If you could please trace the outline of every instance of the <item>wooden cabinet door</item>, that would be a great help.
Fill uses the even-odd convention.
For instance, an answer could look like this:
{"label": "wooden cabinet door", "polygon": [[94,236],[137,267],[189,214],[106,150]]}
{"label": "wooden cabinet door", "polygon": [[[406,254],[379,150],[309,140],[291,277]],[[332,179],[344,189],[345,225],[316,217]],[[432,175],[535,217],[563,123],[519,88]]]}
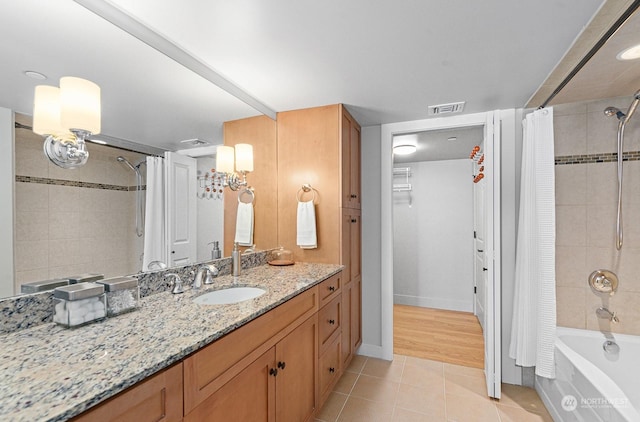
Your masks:
{"label": "wooden cabinet door", "polygon": [[343,112],[341,118],[341,164],[342,168],[341,181],[341,186],[342,194],[341,203],[343,208],[350,208],[353,199],[352,195],[351,176],[351,139],[350,141],[351,133],[351,123],[347,114]]}
{"label": "wooden cabinet door", "polygon": [[349,220],[350,224],[349,243],[344,247],[348,247],[350,258],[350,280],[354,281],[361,278],[361,214],[360,210],[352,210],[350,213],[350,218]]}
{"label": "wooden cabinet door", "polygon": [[353,120],[350,127],[350,152],[349,156],[350,160],[350,178],[351,204],[350,208],[361,209],[361,160],[360,156],[361,152],[361,130]]}
{"label": "wooden cabinet door", "polygon": [[341,346],[342,364],[345,369],[347,367],[352,358],[353,352],[353,346],[351,341],[353,324],[352,324],[351,320],[353,312],[352,311],[353,302],[352,293],[353,282],[343,286],[342,295],[342,300],[341,341]]}
{"label": "wooden cabinet door", "polygon": [[351,248],[351,241],[350,243],[352,226],[351,210],[346,208],[342,208],[341,225],[341,264],[345,266],[342,272],[343,276],[343,286],[349,284],[351,281],[351,257],[352,253]]}
{"label": "wooden cabinet door", "polygon": [[157,421],[173,422],[182,420],[183,386],[183,365],[179,363],[141,382],[103,403],[93,408],[73,419],[74,422],[110,421],[128,421],[132,422]]}
{"label": "wooden cabinet door", "polygon": [[184,422],[205,422],[209,421],[242,422],[275,422],[276,400],[276,378],[274,370],[275,354],[275,347],[272,347],[199,405],[184,418]]}
{"label": "wooden cabinet door", "polygon": [[276,345],[276,366],[278,370],[276,378],[276,419],[283,422],[294,421],[304,422],[311,419],[316,409],[317,363],[318,352],[317,333],[317,313],[298,327]]}
{"label": "wooden cabinet door", "polygon": [[341,129],[341,144],[342,186],[342,207],[347,208],[360,209],[360,194],[361,190],[360,183],[360,173],[361,169],[360,158],[360,144],[361,140],[360,127],[356,122],[343,107],[342,112]]}
{"label": "wooden cabinet door", "polygon": [[351,301],[352,299],[351,308],[351,332],[350,334],[352,351],[355,352],[362,342],[362,321],[361,302],[362,286],[361,277],[352,282],[351,287]]}

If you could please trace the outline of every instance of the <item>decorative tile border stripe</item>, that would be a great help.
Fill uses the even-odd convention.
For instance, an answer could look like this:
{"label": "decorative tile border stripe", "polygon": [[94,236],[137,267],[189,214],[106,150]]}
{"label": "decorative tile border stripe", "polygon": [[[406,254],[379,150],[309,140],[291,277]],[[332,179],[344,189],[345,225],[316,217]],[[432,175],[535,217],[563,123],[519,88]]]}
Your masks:
{"label": "decorative tile border stripe", "polygon": [[[62,186],[107,190],[124,191],[136,191],[138,186],[124,186],[107,184],[95,183],[57,179],[27,176],[22,176],[16,175],[15,180],[17,182],[42,184]],[[140,190],[146,190],[146,186],[142,186]]]}
{"label": "decorative tile border stripe", "polygon": [[[596,163],[603,163],[616,162],[618,158],[618,153],[599,153],[597,154],[571,155],[567,156],[561,156],[555,157],[555,165],[581,164]],[[640,161],[640,151],[623,152],[623,161]]]}

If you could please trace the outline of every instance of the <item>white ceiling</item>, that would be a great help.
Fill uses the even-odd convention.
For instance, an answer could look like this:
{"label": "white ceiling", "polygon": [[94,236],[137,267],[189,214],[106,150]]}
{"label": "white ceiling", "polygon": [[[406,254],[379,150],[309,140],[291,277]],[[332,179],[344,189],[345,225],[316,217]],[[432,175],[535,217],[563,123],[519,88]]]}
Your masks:
{"label": "white ceiling", "polygon": [[468,159],[473,148],[482,144],[484,137],[484,126],[467,127],[426,131],[410,134],[405,134],[394,137],[393,144],[413,144],[417,146],[417,150],[414,154],[406,155],[394,155],[394,163],[405,163],[427,161],[454,160],[455,159]]}
{"label": "white ceiling", "polygon": [[[466,100],[465,113],[524,106],[599,7],[603,0],[558,1],[424,1],[362,0],[313,2],[297,0],[237,0],[232,2],[205,0],[112,0],[117,5],[184,48],[263,103],[278,111],[344,102],[362,126],[427,118],[427,106]],[[22,75],[23,70],[35,70],[50,76],[46,84],[57,84],[59,76],[76,75],[95,81],[102,87],[103,130],[105,134],[170,149],[180,149],[179,140],[201,138],[220,144],[222,121],[257,115],[256,111],[70,0],[22,0],[3,3],[0,19],[0,51],[4,60],[0,72],[0,106],[30,114],[35,81]]]}

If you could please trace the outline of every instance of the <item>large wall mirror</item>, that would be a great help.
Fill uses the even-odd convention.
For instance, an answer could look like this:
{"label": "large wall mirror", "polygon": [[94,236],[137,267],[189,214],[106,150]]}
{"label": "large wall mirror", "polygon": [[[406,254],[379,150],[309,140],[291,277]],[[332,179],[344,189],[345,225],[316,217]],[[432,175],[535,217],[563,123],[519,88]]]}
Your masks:
{"label": "large wall mirror", "polygon": [[[255,138],[242,140],[235,136],[231,143],[254,143],[256,170],[248,175],[249,184],[256,188],[256,233],[254,239],[257,250],[277,247],[277,239],[263,228],[277,226],[277,210],[271,209],[275,192],[262,191],[260,181],[273,182],[277,176],[275,158],[275,123],[263,124],[261,113],[179,64],[74,2],[44,2],[37,0],[24,0],[6,5],[0,17],[0,50],[5,64],[0,69],[0,107],[13,112],[16,124],[12,131],[14,139],[11,171],[5,169],[1,177],[13,180],[13,195],[4,192],[0,209],[12,210],[13,221],[2,221],[2,234],[13,232],[11,248],[1,247],[11,250],[12,278],[0,278],[0,298],[20,293],[19,284],[86,273],[102,273],[107,277],[135,273],[140,270],[143,240],[139,226],[138,180],[134,168],[141,172],[143,193],[146,181],[145,157],[162,155],[164,151],[199,149],[191,155],[197,156],[198,176],[204,176],[215,167],[214,146],[225,142],[223,131],[226,122],[262,121],[250,130],[233,131]],[[42,150],[43,139],[30,130],[35,85],[57,85],[62,76],[77,76],[94,82],[101,87],[102,131],[95,139],[107,141],[108,146],[88,142],[89,159],[86,165],[77,169],[62,169],[49,162]],[[237,201],[237,196],[225,187],[223,200],[199,177],[197,181],[198,261],[211,259],[211,241],[217,240],[223,249],[224,201]],[[35,71],[45,76],[44,80],[34,79],[24,72]],[[2,145],[12,143],[3,130]],[[261,151],[274,152],[273,156],[261,156]],[[192,140],[207,142],[203,147]]]}

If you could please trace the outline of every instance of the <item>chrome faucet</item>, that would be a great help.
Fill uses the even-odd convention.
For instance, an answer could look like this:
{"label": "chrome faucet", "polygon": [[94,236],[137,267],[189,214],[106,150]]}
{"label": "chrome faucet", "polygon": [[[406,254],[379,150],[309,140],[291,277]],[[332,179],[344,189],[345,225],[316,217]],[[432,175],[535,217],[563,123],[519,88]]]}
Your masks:
{"label": "chrome faucet", "polygon": [[618,317],[616,316],[615,312],[611,312],[611,311],[604,307],[601,307],[596,310],[597,317],[604,319],[608,319],[613,323],[618,323],[619,321]]}
{"label": "chrome faucet", "polygon": [[213,277],[216,277],[220,271],[213,265],[204,264],[199,267],[197,272],[194,278],[192,287],[196,289],[200,288],[204,284],[213,284]]}
{"label": "chrome faucet", "polygon": [[165,279],[173,278],[170,282],[170,285],[174,287],[173,288],[171,292],[173,294],[177,294],[184,293],[183,283],[179,275],[174,273],[169,273],[165,275]]}

